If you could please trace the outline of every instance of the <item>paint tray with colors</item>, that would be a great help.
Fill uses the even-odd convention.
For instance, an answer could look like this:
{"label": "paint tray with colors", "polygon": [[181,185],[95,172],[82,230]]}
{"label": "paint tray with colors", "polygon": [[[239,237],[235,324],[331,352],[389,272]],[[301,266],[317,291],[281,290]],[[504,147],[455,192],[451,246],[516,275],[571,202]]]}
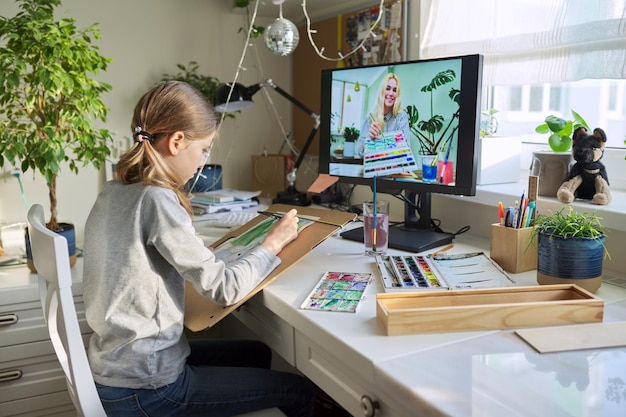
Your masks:
{"label": "paint tray with colors", "polygon": [[392,287],[416,289],[446,289],[447,285],[441,281],[434,270],[428,262],[426,257],[421,255],[397,255],[389,257],[389,262],[393,271],[394,278],[396,278],[395,282],[391,283]]}
{"label": "paint tray with colors", "polygon": [[499,287],[505,287],[516,284],[514,280],[510,277],[492,260],[482,252],[445,255],[432,254],[424,255],[409,255],[377,256],[376,261],[381,277],[385,292],[427,290],[444,290],[478,288]]}
{"label": "paint tray with colors", "polygon": [[369,273],[341,272],[326,272],[311,292],[303,303],[300,308],[306,310],[328,311],[349,312],[355,312],[362,298],[368,283],[372,280],[373,274]]}
{"label": "paint tray with colors", "polygon": [[396,174],[408,172],[418,169],[416,161],[408,142],[401,131],[395,131],[382,134],[381,138],[374,140],[366,140],[364,143],[363,168],[363,175],[365,178],[377,176]]}

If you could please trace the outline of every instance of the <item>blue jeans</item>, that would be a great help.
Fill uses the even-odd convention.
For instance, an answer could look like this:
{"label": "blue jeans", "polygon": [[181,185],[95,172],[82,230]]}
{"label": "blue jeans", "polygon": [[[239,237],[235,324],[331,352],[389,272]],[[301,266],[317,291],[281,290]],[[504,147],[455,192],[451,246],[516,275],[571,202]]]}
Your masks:
{"label": "blue jeans", "polygon": [[199,416],[226,417],[269,408],[277,407],[289,417],[313,417],[315,398],[315,387],[308,379],[295,374],[270,370],[271,350],[264,343],[254,341],[207,340],[190,340],[191,352],[184,370],[174,383],[155,389],[136,389],[113,387],[97,384],[99,395],[108,417],[148,417]]}

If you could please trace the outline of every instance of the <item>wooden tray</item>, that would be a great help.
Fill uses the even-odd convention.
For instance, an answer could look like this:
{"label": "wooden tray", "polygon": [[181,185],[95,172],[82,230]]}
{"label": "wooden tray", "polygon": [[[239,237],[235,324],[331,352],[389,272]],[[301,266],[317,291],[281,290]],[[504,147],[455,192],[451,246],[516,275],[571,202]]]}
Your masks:
{"label": "wooden tray", "polygon": [[603,318],[604,301],[593,294],[575,285],[543,285],[536,286],[459,290],[435,292],[391,293],[377,293],[377,317],[388,335],[453,331],[502,329],[596,322],[601,322]]}

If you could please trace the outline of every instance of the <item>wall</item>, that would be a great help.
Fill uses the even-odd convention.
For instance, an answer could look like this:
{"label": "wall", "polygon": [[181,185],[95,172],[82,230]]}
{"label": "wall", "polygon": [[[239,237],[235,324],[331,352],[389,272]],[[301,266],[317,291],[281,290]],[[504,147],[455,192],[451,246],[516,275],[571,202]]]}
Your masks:
{"label": "wall", "polygon": [[[102,1],[90,0],[63,0],[62,5],[57,11],[57,17],[74,17],[80,28],[98,22],[102,37],[97,43],[103,56],[113,58],[107,71],[99,75],[98,79],[110,83],[114,89],[103,98],[111,110],[105,127],[111,130],[117,142],[129,144],[132,109],[140,96],[161,79],[163,73],[173,74],[179,71],[175,65],[197,60],[201,72],[213,76],[225,82],[234,80],[245,41],[244,32],[237,33],[245,24],[244,14],[239,9],[233,9],[231,1],[203,0],[186,0],[182,2],[167,0]],[[256,105],[239,114],[235,120],[227,119],[220,128],[220,138],[211,155],[211,162],[224,165],[224,186],[242,188],[250,187],[250,154],[261,154],[266,147],[269,152],[278,152],[283,135],[275,118],[276,113],[289,132],[291,124],[291,103],[272,92],[274,108],[268,104],[268,95],[262,91],[255,96]],[[75,222],[80,244],[87,215],[104,181],[105,174],[89,166],[76,175],[63,168],[58,182],[59,220]],[[291,58],[272,55],[264,46],[261,39],[251,41],[255,47],[248,49],[238,81],[245,85],[249,85],[270,77],[285,90],[291,91]],[[9,223],[25,221],[27,211],[22,201],[18,183],[15,178],[0,174],[0,222]],[[42,203],[47,211],[49,206],[47,188],[42,178],[30,171],[22,175],[27,203]],[[15,3],[3,0],[0,4],[0,15],[9,17],[14,15],[18,9]],[[266,26],[275,18],[259,17],[256,24]]]}

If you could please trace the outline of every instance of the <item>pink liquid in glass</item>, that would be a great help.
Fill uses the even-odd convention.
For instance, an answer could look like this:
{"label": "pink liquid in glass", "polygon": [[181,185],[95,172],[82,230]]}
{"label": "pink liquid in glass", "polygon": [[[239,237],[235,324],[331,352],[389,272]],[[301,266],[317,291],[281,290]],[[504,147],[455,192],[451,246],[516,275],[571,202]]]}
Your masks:
{"label": "pink liquid in glass", "polygon": [[377,213],[376,220],[377,218],[376,233],[376,246],[374,251],[372,247],[372,239],[373,235],[372,231],[373,225],[373,214],[367,212],[364,216],[364,238],[365,252],[368,254],[383,254],[388,250],[388,245],[389,215],[384,213]]}
{"label": "pink liquid in glass", "polygon": [[439,159],[437,169],[437,180],[438,182],[446,185],[452,183],[454,180],[454,161],[448,161],[444,164],[443,160]]}

